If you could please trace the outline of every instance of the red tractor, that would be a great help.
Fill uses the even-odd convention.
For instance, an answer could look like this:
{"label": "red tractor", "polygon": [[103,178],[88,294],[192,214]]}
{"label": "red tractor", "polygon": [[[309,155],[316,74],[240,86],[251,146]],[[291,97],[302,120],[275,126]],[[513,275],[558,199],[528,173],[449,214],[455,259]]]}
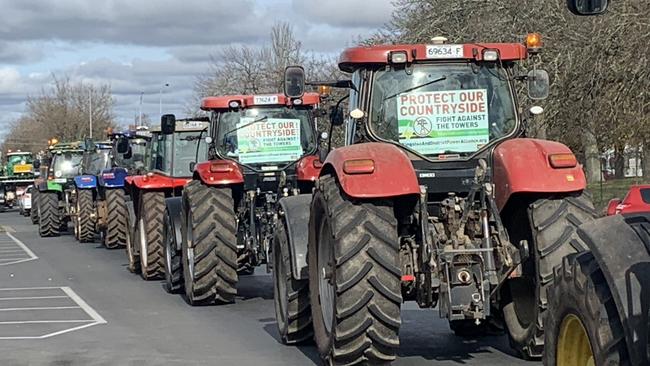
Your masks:
{"label": "red tractor", "polygon": [[144,280],[164,279],[166,263],[164,252],[163,229],[166,199],[180,196],[186,183],[190,180],[194,166],[197,162],[204,161],[207,155],[206,143],[201,141],[207,134],[208,122],[193,119],[177,120],[171,115],[163,115],[160,128],[151,130],[151,140],[145,158],[145,175],[127,176],[125,188],[132,200],[129,204],[130,218],[130,234],[127,238],[127,252],[129,260],[129,271],[140,274]]}
{"label": "red tractor", "polygon": [[[311,326],[320,355],[328,365],[383,364],[394,359],[399,346],[400,308],[403,301],[416,301],[421,308],[438,308],[440,316],[448,319],[455,334],[473,336],[505,326],[512,346],[526,359],[542,356],[544,333],[542,320],[548,301],[546,291],[553,277],[553,269],[565,255],[581,249],[575,246],[576,227],[596,215],[589,197],[585,194],[586,178],[572,151],[562,143],[526,138],[525,122],[542,108],[531,108],[531,115],[523,114],[516,95],[520,80],[527,82],[530,99],[544,99],[548,94],[548,74],[534,65],[542,44],[538,34],[529,35],[525,43],[487,43],[447,44],[445,37],[435,37],[430,44],[390,45],[350,48],[341,53],[339,68],[352,75],[351,80],[332,82],[329,86],[350,88],[345,146],[322,154],[323,166],[310,203],[284,210],[273,248],[276,293],[276,313],[281,337],[287,344],[304,338]],[[343,124],[342,112],[334,110],[332,125]],[[524,61],[533,69],[522,74]]]}
{"label": "red tractor", "polygon": [[[176,250],[170,249],[173,267],[169,277],[182,280],[188,302],[192,305],[234,302],[239,275],[251,274],[257,266],[268,262],[270,245],[273,237],[278,213],[297,203],[308,204],[310,196],[302,193],[310,193],[322,166],[316,155],[319,141],[316,128],[320,96],[316,93],[304,93],[301,89],[291,94],[253,95],[236,95],[204,98],[201,108],[210,114],[211,127],[210,131],[209,160],[196,165],[192,181],[185,187],[180,208],[176,211],[170,211],[168,223],[168,248],[174,248],[173,239],[178,238]],[[181,219],[174,223],[175,216]]]}

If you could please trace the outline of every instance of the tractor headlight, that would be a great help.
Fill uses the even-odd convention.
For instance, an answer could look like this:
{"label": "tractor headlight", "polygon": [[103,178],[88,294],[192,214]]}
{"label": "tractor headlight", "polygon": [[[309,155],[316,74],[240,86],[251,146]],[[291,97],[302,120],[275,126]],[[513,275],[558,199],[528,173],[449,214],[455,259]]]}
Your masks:
{"label": "tractor headlight", "polygon": [[58,170],[56,171],[55,172],[55,177],[59,178],[60,177],[62,176],[62,171]]}

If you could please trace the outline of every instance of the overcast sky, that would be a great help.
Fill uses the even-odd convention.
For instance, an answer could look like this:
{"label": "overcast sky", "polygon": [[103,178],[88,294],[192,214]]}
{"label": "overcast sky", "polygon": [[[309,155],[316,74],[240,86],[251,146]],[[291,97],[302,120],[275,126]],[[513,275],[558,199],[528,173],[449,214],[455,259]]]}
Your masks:
{"label": "overcast sky", "polygon": [[160,89],[166,82],[171,85],[163,90],[163,112],[181,114],[190,97],[195,76],[205,71],[208,60],[227,44],[260,45],[268,39],[271,26],[277,21],[289,21],[306,49],[324,53],[336,53],[359,37],[366,36],[389,20],[392,0],[103,0],[96,1],[86,0],[0,0],[1,17],[0,28],[0,139],[6,131],[9,123],[22,113],[27,96],[37,94],[43,88],[51,88],[51,74],[94,83],[110,83],[115,99],[118,122],[125,125],[132,122],[138,109],[140,92],[144,92],[143,112],[158,119]]}

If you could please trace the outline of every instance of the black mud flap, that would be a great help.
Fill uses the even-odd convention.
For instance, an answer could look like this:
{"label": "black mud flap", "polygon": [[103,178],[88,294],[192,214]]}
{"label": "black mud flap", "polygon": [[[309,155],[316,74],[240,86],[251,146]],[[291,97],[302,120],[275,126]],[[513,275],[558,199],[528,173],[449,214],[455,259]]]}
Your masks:
{"label": "black mud flap", "polygon": [[618,215],[606,217],[583,225],[578,229],[578,234],[589,247],[605,276],[606,280],[616,304],[618,313],[623,326],[630,359],[632,365],[650,365],[650,341],[649,337],[650,319],[650,214]]}
{"label": "black mud flap", "polygon": [[167,209],[170,215],[173,228],[176,249],[180,251],[181,249],[181,231],[182,225],[181,221],[182,215],[182,197],[172,197],[165,200]]}
{"label": "black mud flap", "polygon": [[284,213],[284,219],[287,225],[287,233],[289,241],[289,246],[291,258],[291,266],[293,277],[297,280],[308,279],[307,258],[306,259],[308,243],[310,207],[312,198],[312,194],[301,194],[303,195],[291,196],[282,198],[279,202],[281,208]]}

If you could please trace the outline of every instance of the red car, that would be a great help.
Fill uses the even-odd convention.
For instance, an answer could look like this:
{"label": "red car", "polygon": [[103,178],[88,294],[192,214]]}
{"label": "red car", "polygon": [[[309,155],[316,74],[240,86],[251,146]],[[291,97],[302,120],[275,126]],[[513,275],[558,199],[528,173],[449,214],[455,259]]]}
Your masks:
{"label": "red car", "polygon": [[627,194],[623,200],[615,199],[610,200],[607,209],[607,215],[634,213],[643,212],[650,212],[650,185],[636,185],[631,187]]}

